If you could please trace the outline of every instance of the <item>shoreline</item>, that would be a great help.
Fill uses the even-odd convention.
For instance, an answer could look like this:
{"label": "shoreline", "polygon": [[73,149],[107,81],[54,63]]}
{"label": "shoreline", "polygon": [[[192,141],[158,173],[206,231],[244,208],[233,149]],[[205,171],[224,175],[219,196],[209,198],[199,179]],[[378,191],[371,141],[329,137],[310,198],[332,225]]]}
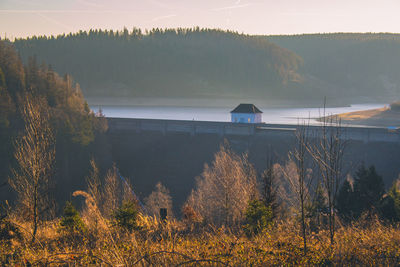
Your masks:
{"label": "shoreline", "polygon": [[[340,119],[342,123],[348,123],[354,125],[363,125],[377,127],[396,127],[394,128],[400,127],[400,110],[393,110],[389,107],[386,106],[382,108],[364,110],[344,113],[328,116],[325,118],[332,118],[336,117]],[[316,118],[317,121],[321,122],[324,117]]]}
{"label": "shoreline", "polygon": [[[84,97],[90,106],[100,106],[132,107],[173,107],[214,108],[230,108],[236,106],[241,103],[251,103],[262,108],[323,108],[323,101],[320,103],[313,102],[305,103],[299,103],[298,101],[281,99],[274,100],[270,100],[247,98],[241,98],[235,99],[231,98],[227,99],[217,98],[162,98],[140,97],[135,98],[127,97],[89,97]],[[341,103],[333,103],[326,105],[326,108],[349,107],[355,104]],[[368,104],[374,102],[364,102],[359,104]]]}

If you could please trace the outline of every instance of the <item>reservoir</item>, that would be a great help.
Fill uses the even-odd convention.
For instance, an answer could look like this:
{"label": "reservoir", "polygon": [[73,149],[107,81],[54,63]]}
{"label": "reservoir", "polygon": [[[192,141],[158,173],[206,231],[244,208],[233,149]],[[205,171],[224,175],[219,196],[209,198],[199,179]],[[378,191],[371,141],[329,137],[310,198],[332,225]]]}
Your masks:
{"label": "reservoir", "polygon": [[[90,105],[91,109],[96,113],[100,108],[106,117],[123,118],[159,119],[172,120],[188,120],[203,121],[226,122],[230,122],[230,113],[235,107],[230,108],[210,107],[184,107],[162,106],[136,106]],[[310,121],[310,124],[319,124],[315,119],[324,115],[324,108],[272,108],[257,106],[263,112],[262,119],[263,123],[278,124],[296,124]],[[371,109],[382,108],[386,104],[355,104],[347,107],[331,107],[325,109],[325,115],[331,115],[349,112]]]}

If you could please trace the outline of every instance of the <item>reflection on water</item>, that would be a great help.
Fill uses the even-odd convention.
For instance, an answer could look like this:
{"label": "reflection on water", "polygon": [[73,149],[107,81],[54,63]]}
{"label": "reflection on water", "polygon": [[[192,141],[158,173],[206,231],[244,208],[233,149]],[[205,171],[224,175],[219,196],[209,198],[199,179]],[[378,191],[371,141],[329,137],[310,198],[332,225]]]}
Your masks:
{"label": "reflection on water", "polygon": [[[224,108],[175,107],[145,106],[91,106],[91,109],[96,112],[101,108],[106,117],[133,118],[158,119],[181,120],[215,121],[221,121],[223,122],[230,121],[230,112],[234,107],[230,109]],[[265,108],[259,107],[263,112],[262,117],[262,121],[266,123],[287,124],[297,124],[309,119],[311,124],[316,123],[315,119],[323,115],[323,109],[319,108]],[[325,114],[329,115],[349,112],[363,110],[381,108],[386,104],[356,104],[349,107],[342,107],[326,108]]]}

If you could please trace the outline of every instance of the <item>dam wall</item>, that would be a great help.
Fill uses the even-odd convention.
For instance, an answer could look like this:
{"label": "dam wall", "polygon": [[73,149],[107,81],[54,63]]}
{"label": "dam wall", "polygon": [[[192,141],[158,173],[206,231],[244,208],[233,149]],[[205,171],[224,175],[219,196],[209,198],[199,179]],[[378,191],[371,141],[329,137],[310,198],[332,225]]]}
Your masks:
{"label": "dam wall", "polygon": [[[134,187],[135,191],[142,200],[152,192],[159,181],[169,189],[173,199],[175,212],[179,214],[181,206],[195,186],[196,177],[202,174],[205,164],[211,164],[221,144],[227,141],[232,149],[238,154],[248,153],[249,160],[260,174],[266,167],[269,158],[273,158],[274,162],[284,164],[288,159],[288,154],[296,145],[295,131],[299,127],[295,125],[249,124],[236,124],[225,122],[180,121],[160,120],[109,118],[109,130],[107,134],[112,160],[117,166],[123,176],[130,180]],[[347,140],[345,150],[343,171],[353,176],[360,164],[375,165],[377,171],[383,178],[387,189],[400,174],[400,149],[399,134],[382,128],[343,127],[342,138]],[[311,137],[322,128],[311,126],[308,133]]]}
{"label": "dam wall", "polygon": [[[134,132],[138,133],[145,132],[158,132],[163,134],[172,133],[186,133],[192,136],[203,134],[216,134],[220,136],[236,135],[237,136],[267,136],[272,133],[284,135],[293,135],[298,127],[302,127],[297,125],[271,124],[251,124],[224,122],[192,121],[174,120],[140,119],[122,118],[108,118],[109,128],[109,133],[127,133]],[[386,128],[367,127],[341,126],[341,137],[345,140],[350,140],[366,142],[389,142],[400,143],[400,132],[395,130],[390,130]],[[311,137],[316,137],[322,134],[322,127],[311,125],[306,127],[307,129],[306,133]],[[336,126],[327,126],[327,131],[336,129]]]}

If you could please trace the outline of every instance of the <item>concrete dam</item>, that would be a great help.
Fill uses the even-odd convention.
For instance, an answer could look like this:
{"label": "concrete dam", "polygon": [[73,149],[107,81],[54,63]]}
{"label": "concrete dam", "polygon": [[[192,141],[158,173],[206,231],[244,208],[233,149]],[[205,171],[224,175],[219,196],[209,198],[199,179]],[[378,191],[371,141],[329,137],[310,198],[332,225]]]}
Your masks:
{"label": "concrete dam", "polygon": [[[231,135],[236,136],[268,136],[272,134],[284,135],[289,136],[293,136],[297,128],[302,126],[296,125],[274,124],[268,124],[262,123],[256,124],[221,122],[170,120],[144,119],[118,118],[108,118],[109,130],[110,134],[119,133],[124,133],[134,132],[138,133],[145,132],[158,132],[163,134],[172,133],[185,133],[194,136],[201,134],[216,134],[222,137]],[[400,143],[400,132],[395,130],[390,130],[386,128],[366,127],[341,126],[341,137],[345,140],[350,140],[368,142],[387,142]],[[306,126],[309,137],[315,137],[321,130],[321,126],[310,125]],[[335,126],[329,126],[326,128],[335,128]]]}
{"label": "concrete dam", "polygon": [[[260,124],[245,124],[225,122],[188,121],[168,120],[108,118],[109,128],[107,135],[110,160],[116,163],[122,175],[130,180],[141,200],[149,195],[159,181],[169,189],[174,202],[175,211],[178,213],[181,206],[195,185],[195,180],[202,172],[205,164],[211,164],[214,158],[214,153],[218,151],[221,144],[227,140],[231,148],[237,153],[248,153],[249,160],[260,174],[266,168],[267,160],[272,157],[275,162],[283,164],[287,161],[289,152],[295,147],[296,143],[295,133],[298,125]],[[342,127],[342,138],[346,141],[343,170],[353,176],[359,164],[374,165],[378,173],[383,176],[386,187],[390,187],[392,183],[398,176],[400,172],[400,133],[383,128],[353,127]],[[321,129],[317,126],[309,126],[308,134],[312,137]]]}

